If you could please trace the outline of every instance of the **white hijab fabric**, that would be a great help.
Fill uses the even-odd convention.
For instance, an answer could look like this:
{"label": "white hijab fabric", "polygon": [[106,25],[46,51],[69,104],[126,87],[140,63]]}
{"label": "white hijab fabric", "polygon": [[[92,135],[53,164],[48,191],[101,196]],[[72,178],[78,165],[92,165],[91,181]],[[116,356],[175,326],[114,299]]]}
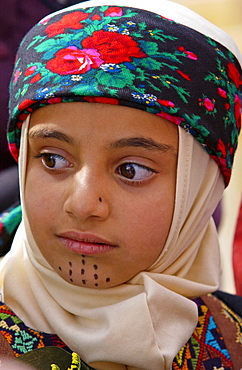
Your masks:
{"label": "white hijab fabric", "polygon": [[173,358],[190,337],[197,323],[197,305],[190,299],[218,289],[220,268],[218,242],[214,224],[211,217],[224,189],[223,179],[216,164],[190,134],[179,128],[179,148],[175,208],[172,224],[166,244],[159,258],[148,270],[140,273],[127,283],[110,289],[100,290],[78,287],[65,282],[49,265],[40,253],[31,233],[25,211],[23,192],[26,166],[28,118],[22,130],[20,154],[20,164],[21,192],[23,208],[23,220],[16,234],[11,250],[2,262],[0,273],[0,284],[3,299],[27,325],[36,330],[58,334],[63,341],[85,361],[96,369],[105,370],[141,369],[146,370],[167,370],[171,368]]}

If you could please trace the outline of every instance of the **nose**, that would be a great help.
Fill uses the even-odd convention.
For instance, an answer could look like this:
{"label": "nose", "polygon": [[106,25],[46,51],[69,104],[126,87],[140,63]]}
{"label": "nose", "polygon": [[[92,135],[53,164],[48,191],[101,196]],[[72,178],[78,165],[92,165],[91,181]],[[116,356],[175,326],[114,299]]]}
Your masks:
{"label": "nose", "polygon": [[105,220],[109,216],[110,210],[109,202],[108,198],[107,187],[106,179],[101,175],[92,173],[88,168],[82,168],[80,171],[76,172],[74,176],[70,180],[67,187],[64,205],[64,211],[72,217],[76,218],[78,220],[83,222],[88,219],[93,218],[99,220]]}

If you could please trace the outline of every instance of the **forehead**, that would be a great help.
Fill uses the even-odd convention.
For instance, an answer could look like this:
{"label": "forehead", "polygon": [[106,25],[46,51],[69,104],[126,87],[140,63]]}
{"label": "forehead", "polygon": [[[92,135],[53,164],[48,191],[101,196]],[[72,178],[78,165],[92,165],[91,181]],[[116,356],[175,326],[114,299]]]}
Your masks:
{"label": "forehead", "polygon": [[31,137],[35,131],[49,131],[53,130],[61,132],[71,137],[76,141],[85,139],[91,142],[96,138],[99,142],[118,139],[123,136],[127,137],[138,136],[151,137],[159,141],[159,140],[177,148],[178,134],[177,126],[165,119],[138,109],[121,106],[117,106],[108,104],[92,103],[84,103],[76,102],[74,103],[63,103],[46,106],[38,109],[31,115],[29,132]]}

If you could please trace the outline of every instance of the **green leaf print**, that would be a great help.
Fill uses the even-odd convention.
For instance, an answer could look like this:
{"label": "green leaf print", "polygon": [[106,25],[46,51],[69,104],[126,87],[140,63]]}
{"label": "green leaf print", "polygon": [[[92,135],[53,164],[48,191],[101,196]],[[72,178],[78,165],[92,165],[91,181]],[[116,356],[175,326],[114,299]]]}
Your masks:
{"label": "green leaf print", "polygon": [[99,83],[105,86],[115,87],[122,88],[126,86],[127,85],[131,85],[135,77],[129,70],[128,68],[121,66],[120,71],[116,73],[110,73],[102,70],[98,72],[96,76]]}

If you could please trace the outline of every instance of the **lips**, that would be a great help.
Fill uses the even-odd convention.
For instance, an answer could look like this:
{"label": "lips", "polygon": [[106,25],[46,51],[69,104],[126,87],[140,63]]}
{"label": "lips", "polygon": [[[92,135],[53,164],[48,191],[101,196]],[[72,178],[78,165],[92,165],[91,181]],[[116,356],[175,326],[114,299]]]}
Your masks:
{"label": "lips", "polygon": [[89,255],[95,255],[104,254],[109,252],[118,247],[117,246],[106,240],[92,234],[82,233],[72,231],[68,232],[65,232],[57,235],[62,245],[63,246],[73,252],[78,254]]}

